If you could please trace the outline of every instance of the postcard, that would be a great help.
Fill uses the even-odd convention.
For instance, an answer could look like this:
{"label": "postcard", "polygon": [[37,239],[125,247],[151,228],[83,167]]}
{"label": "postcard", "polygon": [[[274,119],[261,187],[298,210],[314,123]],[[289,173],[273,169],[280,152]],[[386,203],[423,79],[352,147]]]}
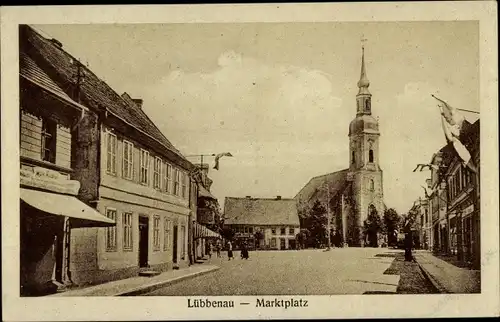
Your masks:
{"label": "postcard", "polygon": [[498,315],[499,258],[498,253],[498,82],[496,2],[477,2],[164,5],[2,7],[2,199],[3,307],[7,321],[133,320],[418,317],[465,317]]}

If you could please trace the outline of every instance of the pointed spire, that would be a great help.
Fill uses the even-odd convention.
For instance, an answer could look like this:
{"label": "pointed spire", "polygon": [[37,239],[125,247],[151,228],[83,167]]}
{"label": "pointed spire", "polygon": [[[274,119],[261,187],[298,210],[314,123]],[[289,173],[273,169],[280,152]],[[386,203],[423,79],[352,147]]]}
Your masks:
{"label": "pointed spire", "polygon": [[370,84],[370,83],[366,75],[366,70],[364,56],[364,44],[362,47],[362,57],[361,72],[360,79],[357,84],[359,90],[358,94],[370,94],[368,88]]}

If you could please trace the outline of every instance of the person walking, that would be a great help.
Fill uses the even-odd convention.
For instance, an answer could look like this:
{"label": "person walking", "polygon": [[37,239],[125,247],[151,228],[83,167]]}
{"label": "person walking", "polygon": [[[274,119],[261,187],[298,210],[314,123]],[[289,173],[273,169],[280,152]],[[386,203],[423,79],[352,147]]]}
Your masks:
{"label": "person walking", "polygon": [[228,260],[234,259],[233,258],[233,247],[231,242],[229,241],[227,245],[228,249]]}

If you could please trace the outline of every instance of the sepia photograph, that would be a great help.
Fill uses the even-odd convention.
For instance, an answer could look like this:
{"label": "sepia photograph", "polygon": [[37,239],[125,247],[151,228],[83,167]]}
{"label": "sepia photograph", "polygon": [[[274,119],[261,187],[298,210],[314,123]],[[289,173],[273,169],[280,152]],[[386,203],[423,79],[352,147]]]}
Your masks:
{"label": "sepia photograph", "polygon": [[310,296],[370,295],[362,299],[396,299],[410,295],[437,296],[436,303],[449,296],[485,294],[485,283],[498,284],[498,276],[489,280],[483,267],[499,252],[484,233],[485,225],[498,221],[497,197],[482,202],[482,191],[494,196],[498,188],[481,184],[491,169],[481,171],[485,155],[480,140],[496,138],[497,124],[483,103],[481,27],[477,19],[456,20],[286,21],[216,21],[52,23],[17,23],[13,28],[18,46],[14,53],[17,106],[7,105],[16,121],[17,155],[2,156],[18,163],[19,195],[16,235],[9,239],[16,247],[18,280],[12,279],[20,298],[59,303],[77,298],[162,298],[163,304],[182,296],[183,309],[226,309],[242,307],[254,310],[308,308],[314,304]]}

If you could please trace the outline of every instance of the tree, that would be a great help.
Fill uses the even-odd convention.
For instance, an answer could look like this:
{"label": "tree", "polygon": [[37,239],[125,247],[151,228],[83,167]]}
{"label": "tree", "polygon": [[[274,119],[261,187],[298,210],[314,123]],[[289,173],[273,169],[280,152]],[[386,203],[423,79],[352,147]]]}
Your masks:
{"label": "tree", "polygon": [[397,232],[400,226],[400,222],[401,218],[393,208],[389,208],[384,211],[383,221],[385,226],[385,232],[387,235],[387,241],[389,246],[396,245],[397,243]]}
{"label": "tree", "polygon": [[306,248],[306,244],[309,236],[309,231],[306,229],[301,229],[301,231],[300,232],[296,234],[295,238],[299,249],[304,249]]}
{"label": "tree", "polygon": [[378,233],[383,229],[383,224],[381,219],[377,211],[373,205],[369,209],[369,213],[366,220],[364,222],[364,233],[367,238],[368,246],[371,247],[378,247]]}
{"label": "tree", "polygon": [[233,240],[233,239],[235,235],[235,231],[229,226],[225,226],[222,231],[222,236],[227,240]]}
{"label": "tree", "polygon": [[310,236],[308,244],[314,247],[319,247],[326,242],[327,235],[327,217],[326,210],[319,200],[316,200],[309,212],[308,216],[304,219],[305,227],[310,232]]}

